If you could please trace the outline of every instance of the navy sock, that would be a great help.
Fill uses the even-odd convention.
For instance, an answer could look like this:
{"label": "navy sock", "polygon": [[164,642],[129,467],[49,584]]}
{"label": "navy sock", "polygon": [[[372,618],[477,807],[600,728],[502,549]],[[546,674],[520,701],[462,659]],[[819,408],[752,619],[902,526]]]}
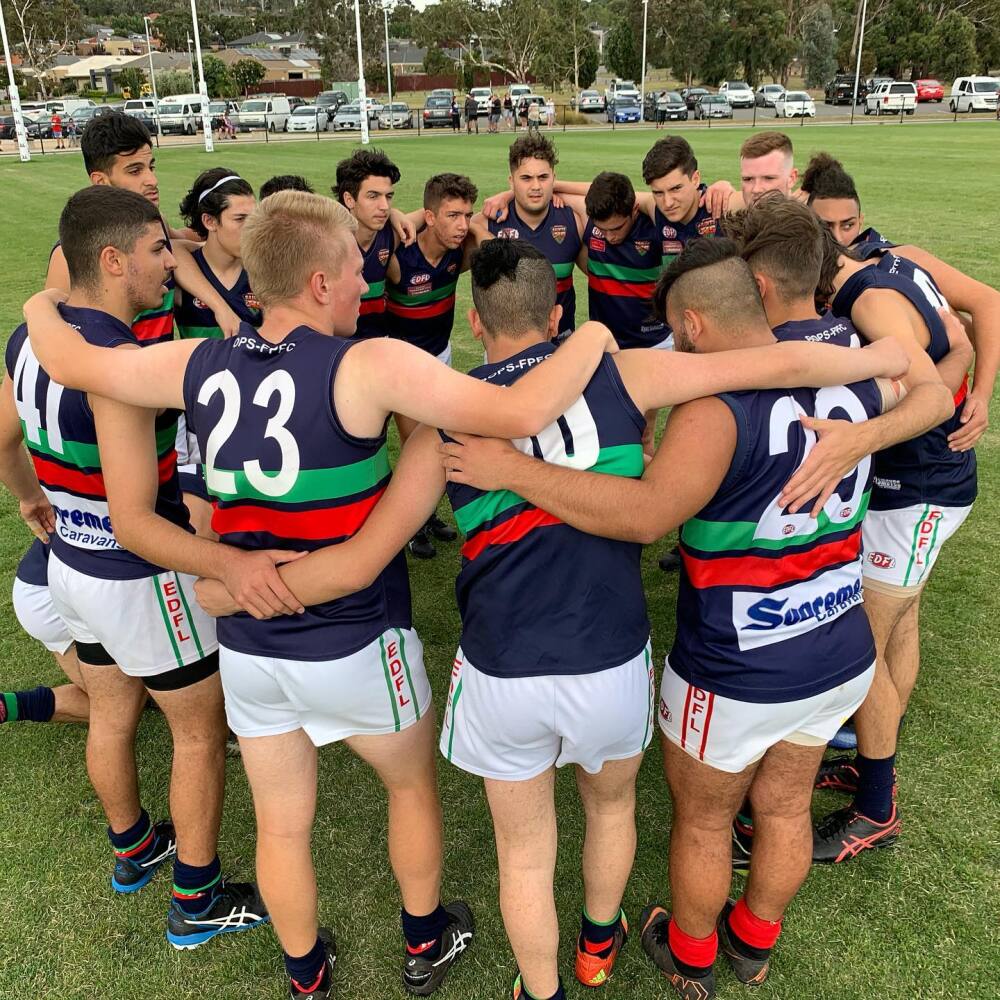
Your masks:
{"label": "navy sock", "polygon": [[870,759],[858,753],[855,758],[855,765],[858,771],[858,785],[854,800],[854,808],[862,815],[878,823],[886,823],[892,814],[893,806],[893,791],[895,783],[895,774],[894,769],[895,755],[880,759]]}
{"label": "navy sock", "polygon": [[0,693],[0,723],[19,721],[49,722],[55,711],[55,696],[51,687],[39,686],[31,690]]}
{"label": "navy sock", "polygon": [[415,916],[402,909],[401,914],[402,927],[408,953],[414,956],[418,955],[433,961],[440,956],[441,946],[441,935],[451,921],[451,917],[439,902],[436,909],[426,916]]}
{"label": "navy sock", "polygon": [[187,865],[179,860],[174,860],[173,883],[173,895],[175,903],[188,915],[197,915],[203,913],[211,906],[221,880],[221,866],[217,855],[208,865],[202,866]]}
{"label": "navy sock", "polygon": [[295,958],[284,952],[284,958],[285,968],[295,987],[300,993],[310,993],[324,985],[323,980],[327,972],[327,953],[326,946],[318,936],[311,950],[301,957]]}
{"label": "navy sock", "polygon": [[117,858],[126,858],[137,863],[141,863],[149,859],[156,848],[156,836],[148,814],[145,810],[141,808],[138,821],[126,830],[120,833],[115,833],[109,826],[108,835]]}
{"label": "navy sock", "polygon": [[581,933],[582,945],[589,954],[605,957],[609,954],[613,943],[613,936],[621,918],[621,910],[609,923],[600,923],[592,920],[584,907],[581,916]]}

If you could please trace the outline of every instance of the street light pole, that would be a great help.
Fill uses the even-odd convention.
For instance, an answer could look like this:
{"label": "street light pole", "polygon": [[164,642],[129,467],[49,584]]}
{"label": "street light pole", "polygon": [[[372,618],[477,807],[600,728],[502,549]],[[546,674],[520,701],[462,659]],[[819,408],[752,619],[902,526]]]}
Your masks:
{"label": "street light pole", "polygon": [[854,111],[857,101],[864,36],[867,10],[867,0],[863,0],[862,6],[860,32],[857,57],[855,77],[852,99],[852,109],[851,113],[853,122]]}
{"label": "street light pole", "polygon": [[195,49],[198,66],[200,86],[199,90],[201,97],[201,111],[205,151],[210,153],[214,151],[214,146],[207,88],[204,75],[200,38],[196,6],[196,0],[191,0],[191,6],[194,35]]}
{"label": "street light pole", "polygon": [[393,115],[392,106],[393,102],[392,85],[392,74],[389,47],[388,18],[388,3],[383,8],[385,36],[385,46],[388,100],[388,117],[390,131],[393,127]]}
{"label": "street light pole", "polygon": [[189,34],[187,37],[187,51],[189,59],[189,65],[192,83],[192,90],[196,89],[197,85],[195,77],[194,66],[191,53],[191,45],[192,41]]}
{"label": "street light pole", "polygon": [[642,57],[641,79],[640,94],[640,108],[644,107],[647,46],[648,3],[648,0],[643,0],[643,34]]}
{"label": "street light pole", "polygon": [[368,106],[364,79],[361,29],[359,0],[354,0],[358,71],[359,113],[361,130],[361,142],[366,145],[370,143],[368,113]]}
{"label": "street light pole", "polygon": [[3,11],[0,3],[0,34],[2,41],[8,77],[8,93],[13,114],[20,159],[23,162],[28,162],[30,158],[30,152],[21,109],[18,89],[15,83],[15,78]]}
{"label": "street light pole", "polygon": [[150,33],[150,22],[148,16],[143,16],[147,45],[147,53],[149,65],[149,74],[154,103],[154,121],[156,125],[157,134],[161,134],[159,114],[159,107],[152,56]]}

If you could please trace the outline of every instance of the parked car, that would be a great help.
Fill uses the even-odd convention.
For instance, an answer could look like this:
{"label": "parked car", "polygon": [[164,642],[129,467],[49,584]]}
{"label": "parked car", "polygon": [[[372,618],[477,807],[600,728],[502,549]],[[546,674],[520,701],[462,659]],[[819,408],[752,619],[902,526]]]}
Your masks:
{"label": "parked car", "polygon": [[[531,94],[532,90],[530,85],[526,83],[513,83],[508,86],[507,94],[515,105],[522,98]],[[432,91],[432,95],[439,93],[436,91]],[[451,97],[451,92],[447,91],[448,96]]]}
{"label": "parked car", "polygon": [[914,113],[916,105],[916,86],[913,82],[905,81],[891,81],[881,83],[866,95],[864,110],[865,115],[899,114],[905,112],[908,116]]}
{"label": "parked car", "polygon": [[984,76],[959,77],[954,81],[949,100],[949,107],[952,112],[969,113],[975,111],[988,111],[996,113],[998,104],[998,90],[1000,90],[1000,78]]}
{"label": "parked car", "polygon": [[70,115],[78,109],[87,107],[92,108],[96,106],[94,100],[88,99],[67,97],[57,98],[45,102],[45,110],[49,113],[59,113],[61,116]]}
{"label": "parked car", "polygon": [[824,103],[833,105],[844,104],[851,104],[854,91],[854,74],[838,74],[824,87]]}
{"label": "parked car", "polygon": [[[158,126],[157,117],[155,113],[145,108],[142,108],[124,112],[142,122],[151,135],[155,135],[158,130]],[[201,120],[199,115],[198,122],[200,128]]]}
{"label": "parked car", "polygon": [[287,132],[296,132],[315,133],[319,131],[328,131],[330,120],[326,109],[310,104],[303,104],[294,109],[288,120]]}
{"label": "parked car", "polygon": [[608,102],[606,113],[606,121],[616,123],[639,122],[641,117],[641,109],[637,96],[618,96]]}
{"label": "parked car", "polygon": [[256,128],[266,129],[273,133],[279,131],[287,131],[287,123],[291,113],[288,98],[283,95],[259,95],[248,100],[244,101],[239,110],[241,124],[249,129]]}
{"label": "parked car", "polygon": [[916,84],[918,102],[931,102],[942,103],[944,96],[944,87],[937,79],[917,79]]}
{"label": "parked car", "polygon": [[194,136],[197,132],[200,125],[202,97],[198,94],[187,94],[167,97],[160,101],[156,112],[160,129],[163,134],[176,133]]}
{"label": "parked car", "polygon": [[763,85],[759,87],[755,94],[755,105],[759,107],[774,107],[776,100],[785,94],[785,88],[780,84],[773,83]]}
{"label": "parked car", "polygon": [[152,97],[146,98],[126,99],[120,107],[120,110],[126,113],[134,111],[146,111],[154,115],[156,111],[156,102]]}
{"label": "parked car", "polygon": [[[24,112],[22,114],[26,134],[29,139],[47,138],[51,137],[51,116],[36,107],[30,115]],[[16,139],[15,119],[13,115],[0,116],[0,139]],[[43,120],[38,120],[41,115]]]}
{"label": "parked car", "polygon": [[332,120],[332,130],[337,131],[361,130],[361,118],[362,114],[361,107],[358,101],[353,101],[338,108]]}
{"label": "parked car", "polygon": [[694,119],[724,118],[733,119],[733,109],[725,95],[704,93],[694,108]]}
{"label": "parked car", "polygon": [[720,87],[718,93],[725,96],[731,107],[752,107],[754,103],[754,92],[745,81],[724,81]]}
{"label": "parked car", "polygon": [[694,87],[696,88],[687,88],[681,91],[681,94],[689,111],[695,110],[702,97],[711,93],[705,88]]}
{"label": "parked car", "polygon": [[308,103],[304,98],[297,96],[289,96],[288,99],[290,109],[292,113],[299,107],[306,105]]}
{"label": "parked car", "polygon": [[643,106],[643,121],[662,121],[687,120],[689,116],[686,104],[678,92],[651,92],[646,94]]}
{"label": "parked car", "polygon": [[867,79],[864,83],[859,85],[857,104],[864,105],[867,98],[868,94],[873,92],[880,84],[893,82],[893,77],[888,77],[877,76]]}
{"label": "parked car", "polygon": [[813,98],[807,93],[803,91],[794,92],[790,91],[780,96],[775,102],[775,117],[781,118],[800,117],[816,117],[816,108]]}
{"label": "parked car", "polygon": [[390,114],[391,116],[391,128],[413,128],[413,117],[411,109],[407,104],[395,102],[384,108],[378,119],[378,128],[390,128]]}
{"label": "parked car", "polygon": [[[440,97],[446,97],[451,101],[455,96],[455,91],[450,88],[435,88],[430,92],[429,96]],[[513,87],[524,87],[524,93],[530,93],[530,88],[526,85],[513,85]]]}
{"label": "parked car", "polygon": [[634,98],[638,101],[640,94],[633,80],[614,79],[605,90],[605,96],[606,100],[609,105],[614,100],[625,97]]}
{"label": "parked car", "polygon": [[99,106],[79,108],[70,115],[80,132],[90,120],[108,112],[102,107]]}
{"label": "parked car", "polygon": [[315,102],[316,106],[325,109],[329,116],[333,116],[338,108],[343,105],[349,103],[350,98],[346,91],[340,90],[322,91],[317,97]]}
{"label": "parked car", "polygon": [[444,127],[451,127],[452,123],[451,107],[452,103],[452,98],[443,94],[436,95],[432,93],[426,100],[422,113],[423,128]]}
{"label": "parked car", "polygon": [[575,98],[574,105],[576,110],[581,113],[599,113],[605,111],[604,100],[598,91],[594,90],[584,90]]}
{"label": "parked car", "polygon": [[474,87],[470,89],[469,94],[476,99],[479,116],[485,116],[489,114],[493,97],[491,87]]}

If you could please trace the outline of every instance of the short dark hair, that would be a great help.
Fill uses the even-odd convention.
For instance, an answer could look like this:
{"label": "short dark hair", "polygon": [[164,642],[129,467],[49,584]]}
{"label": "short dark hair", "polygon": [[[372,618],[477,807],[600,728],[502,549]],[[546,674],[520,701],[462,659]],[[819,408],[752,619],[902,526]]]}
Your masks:
{"label": "short dark hair", "polygon": [[74,193],[67,202],[60,216],[59,227],[60,241],[69,272],[71,284],[92,289],[100,285],[100,254],[105,247],[112,246],[126,253],[131,253],[149,225],[153,223],[162,224],[158,208],[137,193],[104,185],[93,185]]}
{"label": "short dark hair", "polygon": [[682,136],[666,136],[655,143],[643,159],[642,170],[644,182],[648,184],[680,168],[686,176],[691,177],[698,168],[698,163],[690,144]]}
{"label": "short dark hair", "polygon": [[636,195],[631,181],[625,174],[606,171],[597,175],[591,183],[585,201],[587,214],[593,220],[598,222],[610,219],[615,216],[631,216],[636,202]]}
{"label": "short dark hair", "polygon": [[375,149],[367,150],[361,149],[338,163],[336,170],[336,181],[332,188],[333,195],[343,204],[345,194],[349,194],[356,199],[365,180],[370,176],[386,177],[393,185],[398,183],[401,175],[399,170],[383,151]]}
{"label": "short dark hair", "polygon": [[530,133],[515,140],[511,145],[509,151],[509,167],[512,174],[522,161],[529,158],[539,159],[547,162],[554,169],[558,161],[556,150],[552,142],[544,136],[534,133]]}
{"label": "short dark hair", "polygon": [[202,219],[203,213],[219,219],[229,203],[229,197],[236,195],[253,196],[254,192],[250,184],[228,168],[219,166],[209,169],[200,174],[178,207],[180,213],[192,229],[204,238],[208,236],[208,231]]}
{"label": "short dark hair", "polygon": [[723,231],[737,242],[744,260],[750,264],[752,270],[763,272],[772,280],[781,299],[786,303],[813,296],[819,284],[824,253],[823,228],[816,216],[808,207],[777,192],[769,192],[746,209],[723,218]]}
{"label": "short dark hair", "polygon": [[763,306],[752,272],[740,255],[739,247],[733,239],[702,237],[690,242],[662,273],[653,294],[653,307],[658,318],[666,321],[668,299],[672,297],[680,310],[692,309],[710,316],[721,325],[729,326],[735,334],[745,328],[748,321],[767,322]]}
{"label": "short dark hair", "polygon": [[146,126],[136,117],[120,112],[109,112],[92,118],[84,128],[80,144],[87,173],[102,172],[107,173],[113,168],[116,156],[134,154],[146,146],[152,148],[153,140]]}
{"label": "short dark hair", "polygon": [[313,188],[305,178],[299,175],[276,175],[262,184],[259,190],[259,196],[261,200],[280,191],[291,190],[309,193],[315,193]]}
{"label": "short dark hair", "polygon": [[423,207],[427,210],[436,212],[444,199],[458,199],[468,201],[474,205],[478,196],[478,189],[468,177],[452,173],[442,173],[432,177],[426,182],[423,197]]}
{"label": "short dark hair", "polygon": [[822,152],[811,157],[803,176],[801,187],[808,195],[808,205],[819,199],[853,199],[860,210],[860,199],[853,178],[846,171],[841,162],[828,153]]}
{"label": "short dark hair", "polygon": [[485,329],[492,336],[518,337],[533,332],[545,333],[552,309],[556,303],[556,281],[553,267],[541,252],[524,240],[495,239],[484,242],[472,255],[470,264],[473,302]]}

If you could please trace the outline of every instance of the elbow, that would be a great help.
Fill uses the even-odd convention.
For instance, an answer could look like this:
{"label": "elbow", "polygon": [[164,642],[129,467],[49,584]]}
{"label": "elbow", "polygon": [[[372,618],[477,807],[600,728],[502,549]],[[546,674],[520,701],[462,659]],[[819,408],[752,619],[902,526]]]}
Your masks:
{"label": "elbow", "polygon": [[629,528],[632,537],[627,538],[626,540],[637,542],[645,546],[658,542],[670,529],[651,521],[644,521],[640,518],[632,522]]}
{"label": "elbow", "polygon": [[137,555],[142,555],[142,541],[144,534],[142,527],[142,518],[139,513],[128,509],[114,508],[111,512],[111,526],[115,539],[121,547]]}

